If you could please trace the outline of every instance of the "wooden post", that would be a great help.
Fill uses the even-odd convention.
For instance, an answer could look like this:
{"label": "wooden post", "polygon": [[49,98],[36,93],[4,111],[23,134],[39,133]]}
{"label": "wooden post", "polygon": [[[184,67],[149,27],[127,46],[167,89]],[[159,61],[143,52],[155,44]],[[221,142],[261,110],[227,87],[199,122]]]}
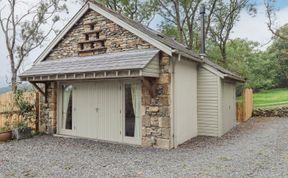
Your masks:
{"label": "wooden post", "polygon": [[40,109],[40,104],[39,100],[40,102],[40,97],[39,92],[36,92],[35,98],[36,96],[35,101],[36,111],[35,109],[36,114],[35,127],[36,132],[39,132],[39,123]]}
{"label": "wooden post", "polygon": [[238,102],[236,106],[237,108],[237,120],[238,122],[242,122],[243,120],[243,102],[239,102],[239,104]]}

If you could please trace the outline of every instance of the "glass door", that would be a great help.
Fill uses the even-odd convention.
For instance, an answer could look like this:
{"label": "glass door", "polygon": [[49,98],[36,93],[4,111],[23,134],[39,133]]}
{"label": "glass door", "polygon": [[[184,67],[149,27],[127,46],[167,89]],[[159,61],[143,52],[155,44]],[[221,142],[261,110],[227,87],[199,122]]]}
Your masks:
{"label": "glass door", "polygon": [[73,130],[74,125],[73,116],[74,109],[73,108],[74,104],[73,93],[73,85],[69,84],[65,84],[61,85],[61,105],[60,109],[61,119],[61,133],[64,134],[71,134],[74,129]]}
{"label": "glass door", "polygon": [[124,83],[124,120],[123,124],[124,134],[124,142],[132,144],[140,144],[141,139],[140,138],[140,107],[141,101],[140,94],[140,82],[133,82],[129,83]]}

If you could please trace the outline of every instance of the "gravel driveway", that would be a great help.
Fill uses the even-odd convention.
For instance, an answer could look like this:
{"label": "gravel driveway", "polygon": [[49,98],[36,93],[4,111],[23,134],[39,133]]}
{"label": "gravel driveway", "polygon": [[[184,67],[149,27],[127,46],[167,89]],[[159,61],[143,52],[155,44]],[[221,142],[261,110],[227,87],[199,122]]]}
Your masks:
{"label": "gravel driveway", "polygon": [[77,139],[60,138],[49,136],[39,136],[31,139],[0,144],[0,177],[66,177],[70,178],[77,177],[184,177],[273,177],[288,177],[288,118],[254,118],[247,122],[238,126],[230,132],[221,138],[205,137],[199,137],[195,138],[178,148],[170,151],[113,144]]}

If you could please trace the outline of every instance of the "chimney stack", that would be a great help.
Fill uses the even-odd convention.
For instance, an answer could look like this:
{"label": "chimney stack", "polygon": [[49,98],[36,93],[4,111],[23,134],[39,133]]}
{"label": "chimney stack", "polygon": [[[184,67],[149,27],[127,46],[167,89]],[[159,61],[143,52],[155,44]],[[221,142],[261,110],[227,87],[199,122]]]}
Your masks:
{"label": "chimney stack", "polygon": [[200,54],[201,58],[205,57],[206,55],[205,43],[206,39],[205,34],[205,6],[203,3],[200,8],[200,12],[201,24],[201,32],[200,39],[201,37],[200,42],[201,45],[200,50]]}

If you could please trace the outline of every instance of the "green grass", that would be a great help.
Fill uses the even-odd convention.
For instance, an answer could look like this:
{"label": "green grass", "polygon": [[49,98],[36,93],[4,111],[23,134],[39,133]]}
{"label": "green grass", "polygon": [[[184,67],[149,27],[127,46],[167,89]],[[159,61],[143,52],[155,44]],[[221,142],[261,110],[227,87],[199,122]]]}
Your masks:
{"label": "green grass", "polygon": [[[278,88],[280,89],[275,89],[263,91],[256,93],[253,94],[254,107],[256,108],[269,107],[279,106],[288,105],[288,88]],[[242,97],[238,97],[236,102],[240,102],[242,99]]]}

